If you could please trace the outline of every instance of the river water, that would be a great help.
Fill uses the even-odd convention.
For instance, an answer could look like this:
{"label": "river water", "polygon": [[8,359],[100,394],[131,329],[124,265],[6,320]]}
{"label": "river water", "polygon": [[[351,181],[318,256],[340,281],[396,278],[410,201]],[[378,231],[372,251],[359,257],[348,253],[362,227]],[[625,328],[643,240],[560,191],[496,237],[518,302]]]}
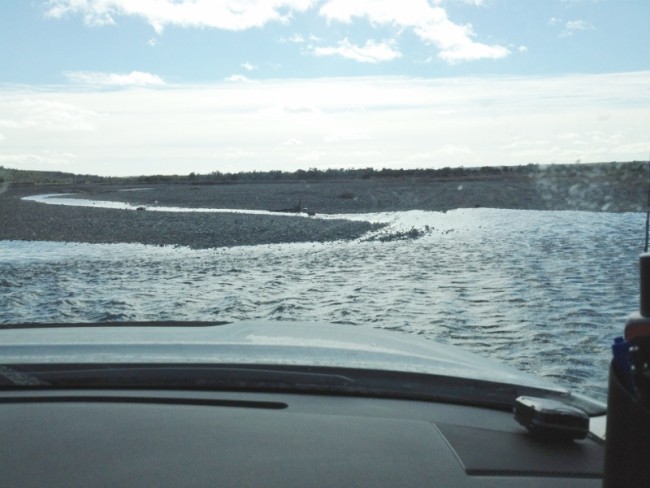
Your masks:
{"label": "river water", "polygon": [[444,213],[419,211],[347,216],[351,218],[389,223],[388,231],[395,233],[415,228],[423,237],[385,242],[364,238],[350,242],[272,245],[201,250],[128,244],[109,245],[44,242],[0,241],[0,323],[24,322],[162,320],[241,320],[246,319],[301,320],[389,329],[455,345],[549,379],[604,401],[609,346],[614,336],[622,334],[626,315],[638,308],[638,256],[643,243],[644,215],[636,213],[608,213],[479,209],[461,209]]}

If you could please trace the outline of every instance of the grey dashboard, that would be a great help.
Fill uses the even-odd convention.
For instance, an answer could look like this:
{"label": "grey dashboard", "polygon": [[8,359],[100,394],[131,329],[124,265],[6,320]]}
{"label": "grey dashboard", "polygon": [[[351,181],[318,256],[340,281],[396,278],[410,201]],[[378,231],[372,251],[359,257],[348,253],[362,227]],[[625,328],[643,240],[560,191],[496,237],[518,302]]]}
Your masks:
{"label": "grey dashboard", "polygon": [[603,447],[589,438],[567,443],[544,442],[534,438],[515,422],[510,412],[443,403],[377,398],[278,393],[134,390],[35,390],[0,392],[0,487],[197,486],[264,486],[268,487],[401,486],[499,487],[518,486],[601,486]]}

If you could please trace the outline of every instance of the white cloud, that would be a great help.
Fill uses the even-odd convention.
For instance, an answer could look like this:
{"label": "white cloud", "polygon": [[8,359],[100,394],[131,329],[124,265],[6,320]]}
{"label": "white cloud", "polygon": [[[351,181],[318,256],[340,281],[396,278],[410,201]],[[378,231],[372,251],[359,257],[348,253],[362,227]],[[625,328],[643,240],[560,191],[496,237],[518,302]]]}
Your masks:
{"label": "white cloud", "polygon": [[245,62],[241,64],[241,67],[250,72],[258,69],[258,67],[248,62]]}
{"label": "white cloud", "polygon": [[455,64],[460,62],[484,59],[499,59],[507,57],[510,53],[509,49],[505,47],[496,45],[488,45],[469,41],[456,44],[452,48],[441,51],[439,57],[451,64]]}
{"label": "white cloud", "polygon": [[[496,44],[489,45],[474,40],[476,35],[471,24],[457,24],[448,19],[446,10],[440,6],[443,0],[408,0],[165,0],[47,0],[46,12],[50,17],[59,18],[71,15],[81,15],[87,25],[102,25],[116,23],[120,17],[138,17],[144,19],[160,34],[166,26],[172,25],[184,27],[208,27],[235,31],[261,27],[271,22],[288,23],[295,15],[320,5],[319,14],[329,22],[335,21],[350,23],[356,18],[364,18],[377,26],[393,26],[399,29],[410,29],[425,43],[434,45],[439,51],[440,58],[450,63],[480,59],[500,59],[511,54],[507,47]],[[367,56],[362,52],[379,48],[368,44],[362,47],[351,45],[325,48],[331,50],[338,49],[341,55],[364,62],[376,62],[397,57],[397,50],[388,48],[385,44],[380,45],[380,54]],[[305,36],[295,33],[287,42],[305,43]],[[460,0],[464,3],[476,6],[484,5],[484,0]],[[312,42],[321,41],[316,36],[308,36]],[[150,40],[149,45],[155,45],[155,40]]]}
{"label": "white cloud", "polygon": [[315,56],[338,56],[364,63],[371,63],[375,64],[379,62],[389,61],[401,57],[401,53],[394,48],[395,42],[391,40],[378,42],[369,39],[364,46],[358,46],[352,43],[346,38],[338,42],[337,47],[318,47],[313,49]]}
{"label": "white cloud", "polygon": [[561,18],[555,17],[551,17],[548,22],[548,25],[553,26],[563,25],[563,27],[559,34],[559,37],[569,37],[573,36],[576,32],[595,29],[594,25],[584,20],[575,20],[565,21]]}
{"label": "white cloud", "polygon": [[127,74],[112,73],[92,72],[78,71],[64,73],[71,82],[94,86],[114,87],[143,86],[161,86],[165,84],[159,76],[149,73],[137,71],[133,71]]}
{"label": "white cloud", "polygon": [[243,75],[235,74],[225,78],[225,81],[232,82],[251,83],[255,80],[253,80]]}
{"label": "white cloud", "polygon": [[574,20],[572,21],[567,21],[565,24],[563,29],[559,35],[561,37],[570,37],[575,33],[579,31],[589,30],[593,30],[594,26],[590,23],[586,21],[582,20]]}
{"label": "white cloud", "polygon": [[343,130],[339,129],[323,138],[323,141],[330,144],[343,142],[368,140],[372,138],[368,132],[354,129]]}
{"label": "white cloud", "polygon": [[571,30],[585,30],[593,28],[593,26],[589,23],[583,20],[577,20],[573,21],[568,21],[565,26],[566,29]]}
{"label": "white cloud", "polygon": [[93,131],[95,127],[90,120],[97,116],[95,112],[63,101],[27,97],[6,101],[1,112],[4,117],[0,119],[0,127],[17,130],[42,130],[59,132],[64,131]]}
{"label": "white cloud", "polygon": [[63,170],[71,165],[76,159],[75,155],[68,153],[63,153],[57,154],[46,151],[42,153],[0,153],[0,160],[3,165],[18,169],[51,171],[52,170]]}
{"label": "white cloud", "polygon": [[459,1],[465,4],[475,6],[484,6],[485,4],[485,0],[456,0]]}
{"label": "white cloud", "polygon": [[312,42],[322,42],[322,39],[313,34],[306,37],[303,34],[295,32],[291,37],[287,38],[280,38],[280,42],[288,43],[301,44],[305,43],[308,40]]}
{"label": "white cloud", "polygon": [[[166,26],[172,25],[184,27],[208,27],[235,31],[261,27],[271,22],[288,23],[296,13],[302,13],[320,4],[319,13],[328,21],[351,23],[354,18],[364,18],[379,26],[393,26],[399,29],[410,29],[425,43],[432,44],[438,49],[440,58],[450,63],[480,59],[497,59],[509,56],[509,48],[496,44],[490,45],[475,41],[476,34],[470,24],[460,25],[449,20],[440,0],[431,3],[427,0],[306,0],[63,0],[47,0],[46,12],[50,17],[59,18],[71,15],[81,15],[87,25],[103,25],[116,23],[119,17],[138,17],[144,19],[160,34]],[[350,45],[331,49],[340,49],[341,55],[366,62],[376,62],[385,59],[371,53],[368,59],[362,51],[377,49],[377,46],[367,45],[362,47]],[[381,45],[382,56],[396,57],[397,51],[386,49],[386,45]],[[295,33],[288,42],[305,43],[305,37]],[[467,4],[478,6],[485,5],[483,0],[461,0]],[[318,38],[310,36],[310,40],[317,42]],[[366,61],[372,57],[377,61]],[[149,44],[154,45],[155,41],[150,40]]]}
{"label": "white cloud", "polygon": [[489,45],[474,41],[475,34],[471,24],[462,25],[456,24],[449,20],[444,9],[438,6],[431,6],[427,0],[414,0],[407,2],[400,0],[361,0],[354,2],[346,0],[327,0],[320,10],[320,14],[330,22],[335,21],[346,23],[351,23],[354,18],[366,18],[373,24],[383,26],[394,26],[402,29],[409,28],[425,43],[433,44],[439,51],[439,57],[452,64],[464,61],[483,59],[499,59],[510,55],[510,50],[506,47],[498,45]]}
{"label": "white cloud", "polygon": [[561,140],[569,140],[574,141],[579,138],[580,134],[572,131],[570,132],[562,133],[557,135],[557,138]]}
{"label": "white cloud", "polygon": [[473,152],[468,146],[464,145],[460,145],[444,144],[437,152],[440,154],[447,156],[466,155],[473,154]]}
{"label": "white cloud", "polygon": [[281,144],[284,146],[297,146],[302,145],[305,143],[303,141],[294,137],[293,137],[286,140]]}
{"label": "white cloud", "polygon": [[227,148],[227,149],[217,154],[216,157],[222,158],[226,160],[236,160],[244,158],[250,159],[256,156],[256,152],[248,150],[239,148]]}
{"label": "white cloud", "polygon": [[3,161],[26,168],[58,160],[67,171],[118,175],[278,169],[291,170],[317,165],[321,167],[407,167],[566,162],[624,161],[647,158],[647,122],[650,118],[650,71],[617,74],[520,77],[433,78],[377,77],[276,80],[260,80],[253,83],[220,83],[196,85],[177,85],[131,90],[91,90],[86,87],[42,88],[37,91],[22,87],[0,86],[0,131],[12,144],[2,143]]}
{"label": "white cloud", "polygon": [[297,162],[306,164],[313,163],[320,161],[324,153],[317,151],[309,151],[293,159]]}
{"label": "white cloud", "polygon": [[319,0],[147,0],[143,1],[125,0],[48,0],[46,13],[53,18],[61,18],[68,15],[81,15],[87,25],[103,25],[116,23],[116,19],[121,16],[132,16],[142,18],[160,34],[166,26],[173,25],[184,27],[209,27],[230,30],[242,30],[263,26],[270,22],[287,22],[294,12],[302,12],[312,7]]}
{"label": "white cloud", "polygon": [[296,33],[288,39],[288,42],[300,44],[305,42],[305,40],[304,36],[298,33]]}

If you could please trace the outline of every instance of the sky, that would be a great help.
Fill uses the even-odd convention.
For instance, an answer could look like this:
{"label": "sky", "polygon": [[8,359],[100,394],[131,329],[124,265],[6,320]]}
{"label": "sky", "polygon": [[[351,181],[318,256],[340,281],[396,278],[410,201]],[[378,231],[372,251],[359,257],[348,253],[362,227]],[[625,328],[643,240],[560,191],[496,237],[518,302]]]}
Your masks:
{"label": "sky", "polygon": [[0,0],[0,167],[107,175],[176,174],[327,168],[412,168],[648,160],[650,151],[650,0]]}

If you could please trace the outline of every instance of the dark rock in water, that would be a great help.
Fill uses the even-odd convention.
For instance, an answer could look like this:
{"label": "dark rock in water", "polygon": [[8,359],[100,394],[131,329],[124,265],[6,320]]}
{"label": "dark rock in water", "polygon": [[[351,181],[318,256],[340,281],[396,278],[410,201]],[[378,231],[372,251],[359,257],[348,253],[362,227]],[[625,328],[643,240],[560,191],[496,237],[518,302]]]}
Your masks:
{"label": "dark rock in water", "polygon": [[371,237],[366,241],[372,241],[387,242],[407,240],[413,240],[418,239],[426,234],[427,232],[413,228],[408,231],[402,232],[396,232],[383,234]]}
{"label": "dark rock in water", "polygon": [[146,209],[146,207],[140,206],[139,208],[138,206],[136,210],[139,211],[145,211]]}

